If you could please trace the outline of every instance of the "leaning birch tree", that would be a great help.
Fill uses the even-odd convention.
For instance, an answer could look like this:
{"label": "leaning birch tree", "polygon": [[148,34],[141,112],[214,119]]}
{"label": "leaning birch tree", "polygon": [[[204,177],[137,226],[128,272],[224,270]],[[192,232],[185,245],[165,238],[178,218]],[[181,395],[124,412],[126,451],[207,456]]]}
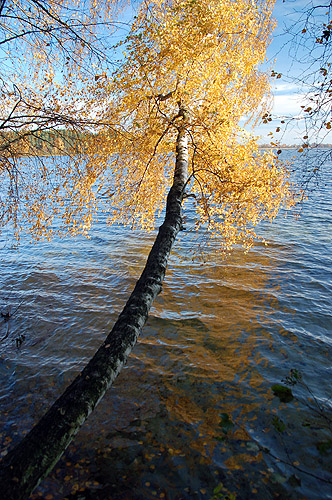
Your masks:
{"label": "leaning birch tree", "polygon": [[[261,220],[274,218],[281,206],[292,201],[291,187],[287,179],[287,172],[269,152],[259,150],[255,138],[240,123],[250,124],[265,111],[269,88],[267,76],[259,71],[272,30],[271,11],[274,2],[246,0],[160,0],[143,4],[127,38],[119,47],[123,52],[124,58],[119,69],[112,74],[96,75],[93,81],[82,79],[82,112],[86,117],[99,114],[92,133],[87,139],[85,161],[70,170],[71,176],[65,179],[62,191],[53,192],[51,186],[47,205],[44,197],[39,206],[43,209],[21,215],[36,220],[29,227],[37,238],[50,235],[48,224],[63,195],[68,201],[64,208],[63,224],[80,229],[80,208],[90,206],[107,211],[110,223],[120,222],[140,226],[148,230],[154,227],[155,217],[166,204],[166,214],[142,274],[134,290],[111,332],[90,362],[25,438],[4,458],[0,475],[2,492],[9,499],[24,499],[53,467],[82,424],[93,410],[122,368],[135,344],[148,315],[151,304],[161,289],[172,244],[182,227],[182,207],[185,197],[193,197],[197,212],[196,229],[201,228],[210,236],[221,235],[221,251],[226,251],[237,242],[250,246],[255,235],[254,227]],[[98,193],[103,193],[102,200],[98,200]]]}

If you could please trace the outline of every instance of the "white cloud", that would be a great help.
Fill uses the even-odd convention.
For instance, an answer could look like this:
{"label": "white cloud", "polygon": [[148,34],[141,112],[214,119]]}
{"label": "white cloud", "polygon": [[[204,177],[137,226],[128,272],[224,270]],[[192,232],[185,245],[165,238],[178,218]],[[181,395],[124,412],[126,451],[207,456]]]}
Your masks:
{"label": "white cloud", "polygon": [[275,84],[271,86],[274,94],[290,93],[294,94],[298,92],[298,87],[295,83],[287,82],[275,82]]}
{"label": "white cloud", "polygon": [[288,117],[296,115],[299,115],[302,109],[300,105],[306,105],[307,100],[307,96],[303,94],[293,94],[289,93],[289,94],[274,95],[272,114],[279,117],[282,116]]}

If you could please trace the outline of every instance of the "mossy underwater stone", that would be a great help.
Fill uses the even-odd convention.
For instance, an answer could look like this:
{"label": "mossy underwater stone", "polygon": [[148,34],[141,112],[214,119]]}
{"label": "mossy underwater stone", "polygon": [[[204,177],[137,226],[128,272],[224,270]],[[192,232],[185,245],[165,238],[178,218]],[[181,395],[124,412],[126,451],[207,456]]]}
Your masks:
{"label": "mossy underwater stone", "polygon": [[294,397],[290,388],[280,384],[276,384],[271,387],[273,394],[279,398],[281,402],[286,403],[291,402],[294,398]]}

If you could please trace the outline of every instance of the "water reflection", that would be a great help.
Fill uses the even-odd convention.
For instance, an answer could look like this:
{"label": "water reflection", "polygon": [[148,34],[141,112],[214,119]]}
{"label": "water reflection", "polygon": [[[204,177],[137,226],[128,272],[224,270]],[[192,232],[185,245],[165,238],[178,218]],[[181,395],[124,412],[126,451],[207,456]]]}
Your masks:
{"label": "water reflection", "polygon": [[[172,254],[163,292],[157,299],[142,335],[125,368],[48,479],[43,482],[32,498],[79,498],[135,500],[152,498],[183,499],[211,499],[215,487],[221,484],[238,499],[301,498],[330,498],[331,465],[328,454],[320,453],[317,443],[329,441],[328,432],[323,429],[308,406],[308,394],[304,387],[294,388],[298,400],[287,405],[272,395],[271,386],[286,376],[291,368],[301,369],[317,400],[328,407],[331,366],[331,256],[326,215],[309,219],[302,229],[292,220],[265,227],[269,248],[258,242],[248,255],[238,249],[226,260],[216,256],[213,247],[208,250],[204,262],[190,260],[186,250],[191,246],[190,235],[183,235]],[[19,306],[10,319],[1,323],[0,393],[3,454],[38,419],[90,357],[105,337],[126,300],[143,266],[154,236],[106,227],[101,220],[90,240],[66,240],[34,247],[23,246],[20,254],[4,252],[2,259],[2,279],[1,312]],[[276,416],[285,421],[285,432],[277,432],[272,420]],[[322,481],[301,473],[301,469],[322,477]],[[22,333],[25,339],[19,347],[16,340]]]}

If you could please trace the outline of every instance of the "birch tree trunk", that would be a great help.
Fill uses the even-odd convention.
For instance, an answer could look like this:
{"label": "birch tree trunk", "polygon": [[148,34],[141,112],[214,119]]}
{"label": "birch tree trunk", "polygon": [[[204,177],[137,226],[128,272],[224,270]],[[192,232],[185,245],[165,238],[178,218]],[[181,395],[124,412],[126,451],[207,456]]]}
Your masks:
{"label": "birch tree trunk", "polygon": [[0,473],[1,495],[8,500],[24,500],[52,469],[81,426],[96,406],[119,373],[134,346],[146,320],[153,301],[162,288],[162,283],[165,275],[168,258],[175,239],[182,225],[181,214],[181,207],[188,175],[188,157],[187,134],[184,129],[179,129],[176,146],[176,162],[173,183],[167,198],[166,215],[147,260],[146,265],[128,301],[110,333],[89,363],[20,443],[2,459]]}

